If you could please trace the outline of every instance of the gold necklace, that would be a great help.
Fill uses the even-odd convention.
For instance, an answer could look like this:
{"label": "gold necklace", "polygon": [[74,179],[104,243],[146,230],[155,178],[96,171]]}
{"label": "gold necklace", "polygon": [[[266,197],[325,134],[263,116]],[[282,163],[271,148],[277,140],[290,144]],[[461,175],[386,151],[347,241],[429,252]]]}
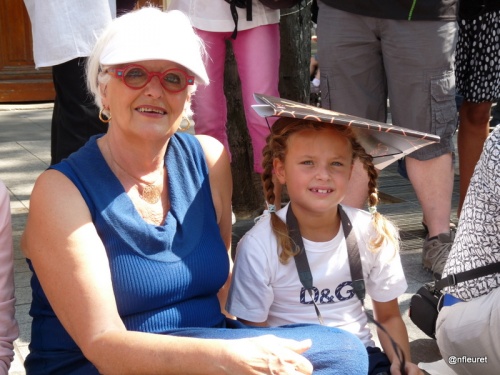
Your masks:
{"label": "gold necklace", "polygon": [[[137,191],[140,198],[146,202],[150,204],[154,204],[158,203],[161,198],[163,178],[164,178],[163,168],[158,179],[151,183],[146,182],[133,176],[120,165],[115,159],[108,142],[106,142],[111,158],[114,164],[129,177],[136,181],[134,185]],[[138,188],[141,187],[142,191]],[[161,180],[160,184],[158,182]]]}

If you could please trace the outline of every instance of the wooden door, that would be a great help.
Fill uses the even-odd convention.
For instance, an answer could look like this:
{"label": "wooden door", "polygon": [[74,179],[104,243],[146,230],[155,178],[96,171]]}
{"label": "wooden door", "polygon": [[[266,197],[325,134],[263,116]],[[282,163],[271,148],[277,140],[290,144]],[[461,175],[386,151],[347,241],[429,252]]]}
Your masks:
{"label": "wooden door", "polygon": [[[0,103],[31,102],[53,101],[55,96],[50,67],[36,70],[33,58],[31,27],[30,21],[23,0],[0,0]],[[138,8],[148,2],[166,8],[167,0],[138,0]]]}
{"label": "wooden door", "polygon": [[31,29],[29,17],[22,0],[0,0],[0,103],[52,101],[55,96],[50,68],[35,69],[33,57]]}

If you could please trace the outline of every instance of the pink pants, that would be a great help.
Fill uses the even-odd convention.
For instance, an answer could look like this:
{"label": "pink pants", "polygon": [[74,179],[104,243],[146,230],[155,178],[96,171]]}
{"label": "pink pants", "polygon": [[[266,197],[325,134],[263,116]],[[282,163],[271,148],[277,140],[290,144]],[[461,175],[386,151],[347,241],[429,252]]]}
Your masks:
{"label": "pink pants", "polygon": [[[209,135],[219,140],[230,154],[226,129],[227,117],[227,106],[224,91],[224,73],[226,49],[226,40],[231,40],[241,83],[243,104],[249,133],[252,142],[255,172],[262,173],[262,152],[269,129],[265,118],[261,117],[251,108],[251,104],[257,104],[252,94],[259,93],[279,97],[278,89],[280,54],[280,43],[279,24],[271,24],[242,31],[238,31],[236,40],[230,39],[232,32],[209,32],[201,30],[196,30],[199,36],[204,40],[208,54],[205,59],[205,63],[210,82],[209,86],[199,86],[192,100],[192,106],[194,114],[195,128],[195,133]],[[275,122],[268,120],[270,125]]]}

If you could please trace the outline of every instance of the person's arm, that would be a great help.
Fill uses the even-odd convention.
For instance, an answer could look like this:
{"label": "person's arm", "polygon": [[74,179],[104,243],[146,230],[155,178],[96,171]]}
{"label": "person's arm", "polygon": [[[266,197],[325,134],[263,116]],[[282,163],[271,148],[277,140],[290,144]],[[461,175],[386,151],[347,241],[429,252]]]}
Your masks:
{"label": "person's arm", "polygon": [[227,317],[232,317],[225,309],[226,302],[231,280],[233,263],[231,255],[232,219],[232,178],[228,154],[221,143],[215,139],[211,137],[203,135],[198,135],[197,137],[204,151],[209,171],[209,176],[213,202],[221,235],[226,247],[229,259],[230,268],[227,281],[221,289],[218,294],[221,310]]}
{"label": "person's arm", "polygon": [[[374,317],[387,331],[404,352],[406,363],[405,369],[408,375],[422,374],[421,370],[416,365],[411,363],[411,359],[409,343],[406,327],[402,319],[397,299],[394,299],[387,302],[380,302],[373,300],[373,305]],[[379,328],[377,332],[381,344],[384,351],[388,357],[391,363],[391,375],[401,375],[399,370],[400,366],[400,362],[387,335],[382,331]]]}
{"label": "person's arm", "polygon": [[[240,240],[237,245],[233,277],[226,308],[228,312],[237,317],[238,320],[246,325],[264,327],[270,326],[269,321],[269,312],[274,300],[274,289],[271,281],[276,264],[273,262],[278,262],[278,255],[276,254],[275,246],[270,245],[275,243],[271,233],[271,228],[266,228],[266,224],[252,227]],[[269,250],[274,255],[268,255]]]}
{"label": "person's arm", "polygon": [[285,365],[279,363],[297,363],[304,373],[309,374],[312,370],[310,363],[300,354],[309,348],[311,342],[300,342],[269,337],[228,341],[191,338],[127,331],[118,313],[112,286],[109,264],[106,252],[93,224],[88,208],[76,187],[60,171],[48,170],[39,177],[32,192],[28,219],[23,239],[23,248],[26,255],[31,261],[46,295],[58,318],[87,358],[104,374],[267,374],[284,372]]}
{"label": "person's arm", "polygon": [[14,356],[13,342],[18,337],[19,333],[18,325],[15,319],[15,305],[14,288],[13,265],[13,249],[10,204],[8,191],[2,182],[0,182],[0,375],[7,375]]}
{"label": "person's arm", "polygon": [[250,326],[263,327],[269,327],[269,323],[268,325],[267,321],[261,322],[253,322],[238,318],[239,321],[245,324]]}

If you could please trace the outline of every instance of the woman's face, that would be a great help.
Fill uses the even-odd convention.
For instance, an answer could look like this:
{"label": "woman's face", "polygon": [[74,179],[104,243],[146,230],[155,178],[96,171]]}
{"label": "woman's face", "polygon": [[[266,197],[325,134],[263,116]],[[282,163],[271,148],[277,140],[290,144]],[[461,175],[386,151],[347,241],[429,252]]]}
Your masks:
{"label": "woman's face", "polygon": [[[134,89],[126,85],[123,80],[112,76],[108,82],[101,85],[101,89],[103,106],[108,109],[112,118],[110,130],[114,128],[118,128],[127,133],[144,138],[155,140],[160,138],[172,136],[178,128],[181,120],[184,108],[190,97],[187,91],[187,87],[178,92],[169,92],[161,85],[159,76],[154,76],[145,86],[139,89]],[[180,69],[187,73],[183,67],[175,63],[162,60],[153,60],[134,63],[143,67],[150,72],[163,72],[169,69]],[[114,68],[127,68],[127,64]]]}
{"label": "woman's face", "polygon": [[314,130],[308,129],[292,134],[287,141],[287,149],[284,162],[275,158],[274,165],[275,173],[281,184],[286,184],[290,200],[294,204],[294,208],[317,214],[328,212],[338,204],[345,196],[352,169],[352,148],[348,139],[333,129]]}

